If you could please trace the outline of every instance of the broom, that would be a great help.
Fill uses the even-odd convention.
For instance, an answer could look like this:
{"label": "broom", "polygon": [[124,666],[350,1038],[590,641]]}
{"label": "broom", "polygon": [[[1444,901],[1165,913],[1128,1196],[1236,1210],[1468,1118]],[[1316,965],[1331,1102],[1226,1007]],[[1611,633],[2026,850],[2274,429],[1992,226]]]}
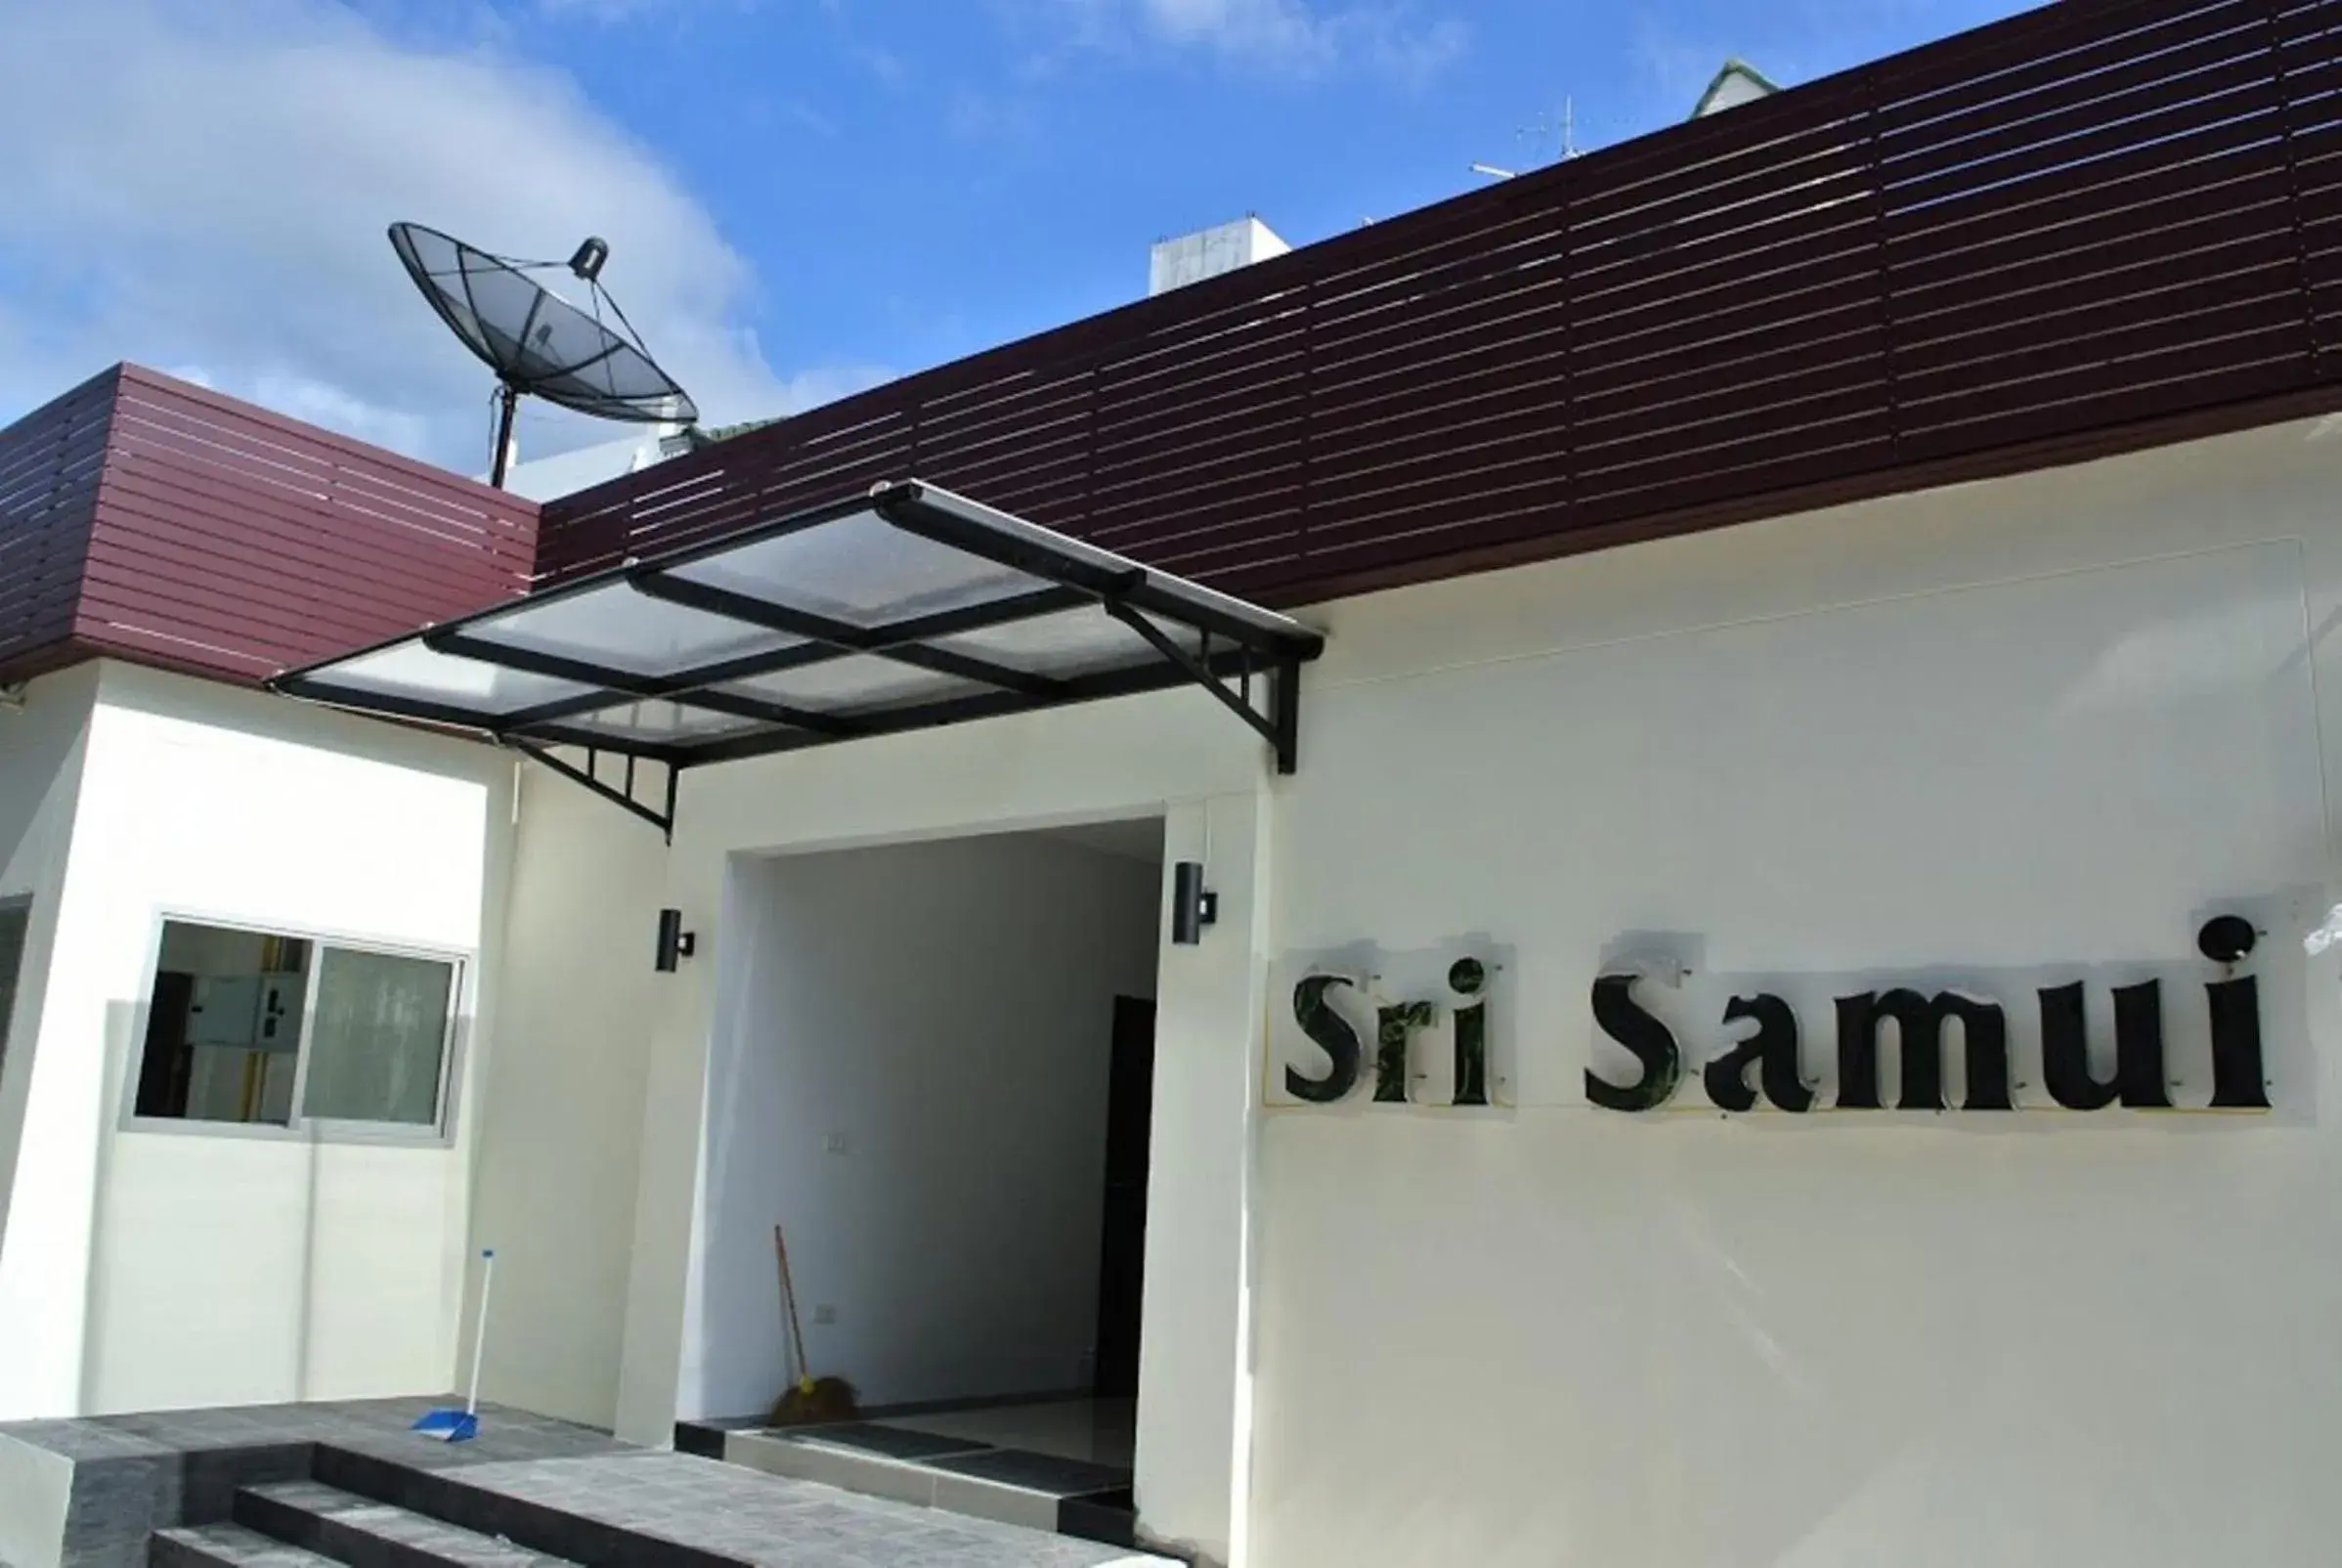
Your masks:
{"label": "broom", "polygon": [[435,1440],[452,1443],[468,1441],[477,1436],[479,1424],[477,1412],[488,1306],[493,1283],[494,1248],[482,1249],[482,1290],[475,1329],[469,1391],[463,1407],[440,1407],[426,1412],[412,1423],[411,1430]]}
{"label": "broom", "polygon": [[794,1354],[797,1379],[776,1402],[769,1416],[770,1427],[852,1421],[857,1416],[855,1391],[849,1382],[838,1376],[812,1376],[805,1352],[781,1226],[776,1223],[774,1235],[780,1284]]}

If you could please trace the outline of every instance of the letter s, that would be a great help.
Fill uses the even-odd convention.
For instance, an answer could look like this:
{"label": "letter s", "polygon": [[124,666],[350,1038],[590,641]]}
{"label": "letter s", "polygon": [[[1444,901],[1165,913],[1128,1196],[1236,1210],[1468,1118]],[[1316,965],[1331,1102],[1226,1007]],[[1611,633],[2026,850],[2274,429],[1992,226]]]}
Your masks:
{"label": "letter s", "polygon": [[1601,1078],[1589,1067],[1585,1073],[1585,1091],[1592,1105],[1619,1111],[1644,1111],[1662,1105],[1672,1095],[1681,1073],[1681,1055],[1677,1041],[1662,1021],[1642,1008],[1632,997],[1635,975],[1608,975],[1597,978],[1592,988],[1592,1009],[1596,1023],[1608,1036],[1630,1051],[1641,1063],[1642,1072],[1635,1084],[1621,1087]]}
{"label": "letter s", "polygon": [[1310,976],[1296,984],[1293,1001],[1294,1018],[1306,1035],[1327,1053],[1331,1067],[1324,1077],[1311,1079],[1290,1066],[1285,1068],[1285,1087],[1297,1099],[1316,1104],[1330,1104],[1347,1096],[1356,1085],[1364,1047],[1356,1030],[1325,1001],[1327,991],[1352,982],[1338,976]]}

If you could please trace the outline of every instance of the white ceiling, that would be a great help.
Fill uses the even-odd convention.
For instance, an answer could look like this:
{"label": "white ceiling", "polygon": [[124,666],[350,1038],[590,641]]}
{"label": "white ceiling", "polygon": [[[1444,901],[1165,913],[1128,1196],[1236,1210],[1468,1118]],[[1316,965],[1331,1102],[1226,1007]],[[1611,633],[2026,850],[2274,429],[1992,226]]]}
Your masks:
{"label": "white ceiling", "polygon": [[1082,824],[1039,831],[1038,836],[1073,844],[1101,852],[1136,860],[1159,863],[1163,856],[1163,823],[1159,816]]}

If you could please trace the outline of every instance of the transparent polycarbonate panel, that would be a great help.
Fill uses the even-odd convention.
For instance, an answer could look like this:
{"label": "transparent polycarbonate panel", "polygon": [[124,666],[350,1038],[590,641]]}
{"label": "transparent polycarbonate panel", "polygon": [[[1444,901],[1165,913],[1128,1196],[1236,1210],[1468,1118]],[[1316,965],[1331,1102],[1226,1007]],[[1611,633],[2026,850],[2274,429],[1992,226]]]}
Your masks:
{"label": "transparent polycarbonate panel", "polygon": [[625,703],[559,721],[566,728],[610,736],[615,739],[651,743],[697,742],[750,731],[761,727],[757,719],[677,705],[665,699]]}
{"label": "transparent polycarbonate panel", "polygon": [[435,652],[414,639],[313,671],[310,677],[319,683],[351,690],[429,702],[493,718],[588,693],[594,688],[577,682],[504,669],[493,665]]}
{"label": "transparent polycarbonate panel", "polygon": [[735,591],[860,627],[874,627],[981,604],[1048,587],[1038,579],[895,528],[874,513],[864,512],[780,534],[671,569],[675,578]]}
{"label": "transparent polycarbonate panel", "polygon": [[759,697],[815,712],[854,713],[928,704],[992,691],[998,688],[875,657],[851,656],[769,674],[727,684],[723,689],[742,695]]}
{"label": "transparent polycarbonate panel", "polygon": [[504,646],[611,667],[632,674],[660,676],[798,644],[801,639],[642,594],[622,581],[586,591],[524,604],[466,626],[465,635]]}
{"label": "transparent polycarbonate panel", "polygon": [[[968,521],[1002,538],[1041,547],[1067,560],[1114,573],[1139,569],[1136,562],[932,485],[919,486],[921,502]],[[1271,632],[1307,637],[1313,634],[1297,622],[1187,580],[1150,569],[1146,573],[1150,587],[1202,612],[1214,612]]]}
{"label": "transparent polycarbonate panel", "polygon": [[[1000,625],[934,640],[932,645],[1028,673],[1063,677],[1163,663],[1161,654],[1135,632],[1100,608],[1092,606]],[[1199,650],[1199,636],[1193,629],[1148,618],[1176,645],[1193,654]]]}

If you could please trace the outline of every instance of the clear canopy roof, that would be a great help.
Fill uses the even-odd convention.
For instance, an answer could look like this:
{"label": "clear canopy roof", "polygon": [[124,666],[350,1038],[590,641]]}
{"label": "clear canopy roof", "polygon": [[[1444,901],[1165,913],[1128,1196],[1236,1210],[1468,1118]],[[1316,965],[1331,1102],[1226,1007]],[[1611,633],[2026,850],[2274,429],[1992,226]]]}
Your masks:
{"label": "clear canopy roof", "polygon": [[[685,765],[1188,683],[1205,683],[1277,745],[1280,765],[1290,765],[1296,668],[1322,651],[1322,635],[1288,619],[915,481],[785,519],[728,540],[609,572],[276,678],[279,691],[345,708],[478,730],[514,743],[580,746]],[[1272,717],[1253,710],[1247,688],[1261,675],[1280,694]]]}

